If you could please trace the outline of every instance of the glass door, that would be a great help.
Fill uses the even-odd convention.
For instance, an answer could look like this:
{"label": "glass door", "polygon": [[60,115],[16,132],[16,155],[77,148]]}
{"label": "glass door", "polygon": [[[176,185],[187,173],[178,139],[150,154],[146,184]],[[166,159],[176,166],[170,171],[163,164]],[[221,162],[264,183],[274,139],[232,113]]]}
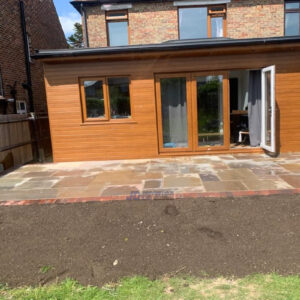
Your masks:
{"label": "glass door", "polygon": [[194,149],[198,150],[229,149],[229,115],[228,92],[228,74],[225,72],[219,72],[217,73],[198,73],[193,76],[193,89],[192,93],[193,97],[193,101],[194,137]]}
{"label": "glass door", "polygon": [[275,153],[276,149],[276,134],[275,129],[276,123],[276,119],[275,112],[276,114],[275,99],[275,66],[271,66],[266,68],[262,69],[262,131],[261,147],[268,151]]}
{"label": "glass door", "polygon": [[183,152],[192,150],[192,137],[191,118],[190,95],[189,90],[190,82],[188,74],[173,74],[169,75],[162,75],[156,76],[157,108],[159,142],[160,152]]}

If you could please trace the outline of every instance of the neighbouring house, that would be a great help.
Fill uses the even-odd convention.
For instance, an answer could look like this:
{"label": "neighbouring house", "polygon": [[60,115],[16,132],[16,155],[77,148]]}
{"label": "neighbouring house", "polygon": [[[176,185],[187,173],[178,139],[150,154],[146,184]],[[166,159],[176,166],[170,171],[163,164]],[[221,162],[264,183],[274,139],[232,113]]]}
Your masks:
{"label": "neighbouring house", "polygon": [[93,1],[72,1],[73,6],[81,13],[86,48],[74,50],[39,50],[33,58],[43,60],[51,131],[54,161],[96,160],[161,157],[180,155],[265,152],[275,154],[300,150],[300,1],[268,0],[246,1],[236,0],[182,0],[178,1],[150,0],[103,0]]}
{"label": "neighbouring house", "polygon": [[43,69],[42,63],[31,58],[35,48],[67,48],[67,43],[61,26],[52,0],[28,0],[24,1],[12,0],[0,1],[0,171],[15,165],[19,165],[32,160],[34,156],[41,159],[51,154],[51,146]]}

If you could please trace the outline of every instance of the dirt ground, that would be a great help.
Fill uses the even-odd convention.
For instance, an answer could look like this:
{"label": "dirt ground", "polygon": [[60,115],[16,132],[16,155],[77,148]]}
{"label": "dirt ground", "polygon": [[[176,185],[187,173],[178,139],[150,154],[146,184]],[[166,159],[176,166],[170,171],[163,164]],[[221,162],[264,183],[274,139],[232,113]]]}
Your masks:
{"label": "dirt ground", "polygon": [[77,279],[80,283],[98,285],[117,280],[122,277],[133,275],[144,275],[153,278],[166,274],[213,275],[231,275],[242,276],[253,273],[277,272],[281,274],[300,274],[300,195],[287,195],[249,198],[164,200],[158,201],[122,201],[118,202],[57,205],[38,205],[14,207],[0,207],[0,283],[7,283],[11,286],[47,284],[67,277]]}

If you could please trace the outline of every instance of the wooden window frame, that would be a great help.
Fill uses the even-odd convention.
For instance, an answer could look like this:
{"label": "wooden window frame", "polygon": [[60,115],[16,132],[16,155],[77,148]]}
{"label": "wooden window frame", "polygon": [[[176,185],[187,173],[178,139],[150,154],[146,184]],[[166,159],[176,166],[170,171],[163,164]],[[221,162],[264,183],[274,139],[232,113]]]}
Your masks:
{"label": "wooden window frame", "polygon": [[[83,124],[101,124],[110,123],[108,124],[115,123],[133,123],[133,105],[131,99],[132,92],[131,89],[131,79],[129,75],[114,75],[110,76],[105,76],[85,77],[79,78],[80,95],[81,103],[81,110],[82,120]],[[109,88],[108,79],[111,78],[128,78],[129,82],[129,90],[130,112],[130,118],[125,118],[115,119],[111,118],[110,105]],[[96,118],[87,118],[86,101],[84,83],[84,81],[102,81],[103,83],[104,110],[104,117]]]}
{"label": "wooden window frame", "polygon": [[[212,38],[211,35],[211,19],[215,17],[223,17],[223,37],[226,37],[227,33],[227,28],[226,30],[227,22],[226,23],[227,15],[227,9],[226,4],[221,4],[217,5],[201,5],[183,6],[179,6],[177,9],[178,30],[178,36],[180,41],[180,32],[179,15],[179,11],[180,9],[189,8],[194,8],[203,7],[207,8],[207,38]],[[217,11],[212,11],[213,8],[217,8],[218,7],[223,7],[223,9],[221,12]]]}
{"label": "wooden window frame", "polygon": [[[230,150],[230,110],[229,105],[230,107],[229,98],[229,71],[204,71],[202,72],[193,72],[191,81],[192,83],[192,93],[191,91],[192,98],[192,102],[193,122],[194,134],[193,143],[194,141],[193,147],[194,151],[198,152],[202,151],[221,150]],[[208,76],[222,76],[222,86],[223,92],[222,90],[223,99],[222,97],[223,113],[223,145],[213,146],[209,145],[205,146],[199,146],[198,130],[198,123],[199,115],[198,117],[197,96],[197,77],[206,77]]]}
{"label": "wooden window frame", "polygon": [[[110,23],[119,22],[127,22],[128,43],[129,45],[130,43],[129,24],[128,11],[129,10],[114,10],[112,11],[106,11],[105,14],[106,29],[107,41],[107,46],[110,46],[110,41],[109,28],[108,24]],[[125,16],[117,16],[115,17],[109,15],[112,13],[119,13],[117,12],[122,13],[123,11],[124,15]]]}
{"label": "wooden window frame", "polygon": [[[286,4],[289,3],[300,3],[300,1],[294,0],[285,0],[284,3],[284,34],[286,37],[286,17],[287,13],[299,13],[299,19],[300,17],[300,8],[288,9],[286,8]],[[300,33],[300,21],[299,23],[299,35]]]}
{"label": "wooden window frame", "polygon": [[[230,120],[229,97],[229,72],[222,70],[220,71],[187,72],[179,73],[161,73],[155,74],[156,107],[158,142],[158,148],[159,154],[184,153],[206,153],[210,151],[230,150]],[[198,121],[197,98],[196,92],[197,90],[196,78],[202,76],[216,76],[221,74],[223,77],[223,119],[224,141],[224,145],[214,146],[198,146]],[[161,91],[160,80],[166,78],[176,78],[178,77],[186,78],[187,121],[188,135],[188,147],[184,148],[164,148],[163,141],[162,114],[161,105]]]}

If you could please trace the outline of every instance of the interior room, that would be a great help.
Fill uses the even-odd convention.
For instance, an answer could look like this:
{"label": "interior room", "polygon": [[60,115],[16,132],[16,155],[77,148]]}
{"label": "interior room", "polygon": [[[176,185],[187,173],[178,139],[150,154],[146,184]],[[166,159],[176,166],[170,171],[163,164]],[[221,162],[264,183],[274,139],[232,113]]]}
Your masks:
{"label": "interior room", "polygon": [[261,140],[261,70],[235,70],[229,72],[230,98],[230,144],[231,148],[259,147]]}

